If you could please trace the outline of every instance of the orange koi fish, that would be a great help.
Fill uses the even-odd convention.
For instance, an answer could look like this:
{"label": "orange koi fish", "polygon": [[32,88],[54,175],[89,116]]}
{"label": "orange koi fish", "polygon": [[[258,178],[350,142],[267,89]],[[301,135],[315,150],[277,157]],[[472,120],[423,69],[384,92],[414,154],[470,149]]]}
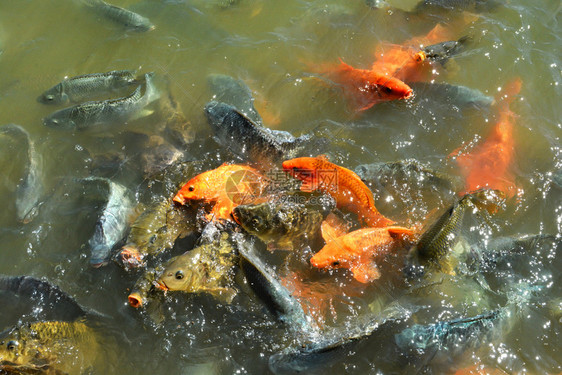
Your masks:
{"label": "orange koi fish", "polygon": [[511,168],[514,152],[513,127],[514,114],[510,111],[509,106],[521,89],[522,81],[518,78],[506,86],[504,95],[496,100],[499,104],[499,120],[485,141],[469,153],[461,154],[459,150],[454,151],[450,156],[456,156],[456,161],[466,179],[465,191],[460,195],[486,187],[502,191],[509,197],[514,197],[516,190],[513,174]]}
{"label": "orange koi fish", "polygon": [[413,82],[430,81],[433,74],[434,65],[431,62],[427,53],[423,49],[423,47],[451,40],[453,36],[450,29],[438,24],[426,35],[422,37],[415,37],[405,42],[404,45],[394,45],[384,44],[378,48],[376,54],[377,58],[371,67],[372,71],[385,76],[395,78],[405,82]]}
{"label": "orange koi fish", "polygon": [[187,182],[179,191],[172,200],[183,205],[190,201],[202,201],[208,203],[214,203],[213,209],[207,218],[215,220],[218,219],[230,220],[232,209],[238,205],[251,203],[253,199],[261,194],[264,188],[266,182],[264,177],[255,169],[245,165],[226,164],[226,163],[217,168],[200,174]]}
{"label": "orange koi fish", "polygon": [[480,363],[475,364],[475,365],[465,368],[457,370],[453,375],[507,375],[508,373],[498,368],[489,368]]}
{"label": "orange koi fish", "polygon": [[360,220],[364,221],[368,226],[375,227],[382,227],[394,224],[394,222],[379,213],[374,204],[374,198],[372,192],[361,180],[358,175],[348,169],[329,162],[325,156],[317,157],[305,157],[297,158],[285,161],[282,165],[284,170],[302,181],[301,190],[311,192],[309,191],[319,190],[331,195],[336,201],[337,207],[351,211],[357,214]]}
{"label": "orange koi fish", "polygon": [[390,252],[397,241],[405,236],[409,236],[413,235],[413,231],[407,228],[395,226],[383,228],[366,228],[357,230],[335,239],[328,243],[317,253],[310,259],[310,263],[315,267],[325,269],[347,268],[353,273],[353,277],[358,281],[362,283],[366,283],[380,278],[380,272],[375,262]]}
{"label": "orange koi fish", "polygon": [[354,68],[340,60],[340,65],[330,70],[327,75],[330,79],[342,87],[344,95],[354,101],[354,105],[361,111],[368,109],[379,102],[403,99],[407,99],[412,96],[413,90],[406,84],[398,79],[374,71]]}

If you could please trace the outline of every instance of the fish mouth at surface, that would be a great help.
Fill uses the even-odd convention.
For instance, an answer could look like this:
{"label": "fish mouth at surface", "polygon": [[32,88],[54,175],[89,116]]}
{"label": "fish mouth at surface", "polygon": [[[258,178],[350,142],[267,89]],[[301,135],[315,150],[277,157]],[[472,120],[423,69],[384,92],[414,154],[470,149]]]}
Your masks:
{"label": "fish mouth at surface", "polygon": [[138,293],[131,293],[128,297],[128,301],[130,306],[134,308],[138,308],[142,307],[143,303],[142,298]]}
{"label": "fish mouth at surface", "polygon": [[168,288],[164,281],[155,281],[154,284],[155,287],[166,292],[167,291],[169,291],[169,286]]}

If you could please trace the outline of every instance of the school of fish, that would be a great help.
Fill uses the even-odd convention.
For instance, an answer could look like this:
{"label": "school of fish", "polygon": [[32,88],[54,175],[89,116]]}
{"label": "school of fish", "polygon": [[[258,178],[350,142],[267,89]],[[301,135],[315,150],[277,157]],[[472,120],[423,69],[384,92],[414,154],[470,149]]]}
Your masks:
{"label": "school of fish", "polygon": [[[256,323],[268,330],[284,329],[285,341],[263,348],[262,369],[276,374],[330,371],[330,366],[352,362],[359,343],[376,342],[379,357],[400,364],[406,373],[494,373],[501,370],[467,362],[465,354],[497,343],[528,315],[552,279],[559,281],[557,265],[562,242],[559,237],[542,233],[524,237],[499,237],[493,233],[504,212],[513,212],[524,191],[517,185],[517,101],[525,91],[525,83],[515,76],[492,98],[475,89],[433,80],[454,63],[454,59],[476,43],[468,34],[469,16],[437,24],[428,31],[397,44],[373,40],[368,68],[346,64],[347,57],[333,56],[334,63],[303,64],[303,68],[342,97],[354,118],[360,118],[384,103],[397,101],[390,110],[404,110],[411,99],[436,92],[455,102],[491,110],[493,121],[482,140],[451,150],[442,163],[453,162],[455,173],[434,170],[415,160],[360,164],[342,157],[333,139],[311,131],[296,136],[284,130],[270,129],[268,116],[255,108],[254,94],[244,80],[217,72],[206,77],[211,96],[200,112],[207,134],[195,134],[161,73],[117,70],[66,77],[36,97],[42,107],[72,104],[39,120],[59,135],[88,132],[103,142],[107,133],[116,132],[123,147],[110,153],[87,149],[91,175],[65,178],[49,190],[42,184],[47,175],[37,142],[24,126],[12,124],[0,126],[0,142],[14,152],[14,173],[10,172],[15,218],[20,225],[48,221],[49,215],[89,217],[89,236],[79,246],[89,251],[90,279],[108,287],[95,276],[106,271],[117,274],[124,286],[119,291],[129,316],[150,320],[148,326],[182,328],[173,305],[196,307],[196,312],[185,325],[196,325],[210,303],[235,318],[242,327]],[[85,307],[47,280],[30,277],[0,276],[0,305],[12,300],[26,312],[0,332],[0,374],[58,374],[113,373],[110,363],[120,356],[119,339],[134,345],[133,340],[123,339],[101,308]],[[157,28],[147,17],[100,0],[81,0],[82,7],[128,31],[145,33]],[[498,6],[495,2],[423,0],[407,13],[412,17],[433,11],[488,12]],[[516,278],[533,273],[538,255],[547,266],[542,280]],[[547,305],[553,321],[560,321],[560,297]],[[191,143],[199,144],[206,153],[201,161],[192,157]],[[411,204],[416,200],[429,203],[423,218]],[[540,372],[561,371],[561,365],[545,365]],[[137,121],[155,122],[149,129],[133,127]],[[475,227],[493,234],[475,240]],[[84,201],[94,200],[95,210],[84,212]],[[143,181],[136,185],[130,183],[128,171]],[[127,153],[136,146],[147,150],[141,155]],[[370,8],[387,7],[383,3],[366,1]],[[489,302],[499,295],[504,302],[500,305]],[[364,296],[376,289],[376,301]]]}

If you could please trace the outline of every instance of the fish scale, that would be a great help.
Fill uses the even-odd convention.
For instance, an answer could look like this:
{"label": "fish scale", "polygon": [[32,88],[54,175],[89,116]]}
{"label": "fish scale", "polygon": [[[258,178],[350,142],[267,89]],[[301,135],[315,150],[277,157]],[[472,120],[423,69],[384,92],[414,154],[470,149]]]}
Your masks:
{"label": "fish scale", "polygon": [[126,70],[114,71],[81,75],[65,79],[45,92],[37,99],[46,104],[56,104],[68,101],[79,102],[91,97],[99,96],[108,92],[127,87],[137,82],[134,71]]}

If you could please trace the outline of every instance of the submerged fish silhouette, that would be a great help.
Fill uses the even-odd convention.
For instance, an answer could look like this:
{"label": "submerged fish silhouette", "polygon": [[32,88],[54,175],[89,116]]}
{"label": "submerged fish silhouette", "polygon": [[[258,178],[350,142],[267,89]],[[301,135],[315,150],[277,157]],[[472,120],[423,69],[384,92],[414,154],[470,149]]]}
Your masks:
{"label": "submerged fish silhouette", "polygon": [[514,114],[510,111],[509,106],[521,89],[522,81],[518,78],[506,86],[504,95],[496,100],[499,104],[499,119],[485,141],[468,153],[462,155],[458,149],[450,155],[456,156],[456,161],[466,179],[465,193],[485,187],[500,190],[510,197],[514,196],[516,191],[513,174],[511,167],[513,160],[515,143],[513,138]]}

